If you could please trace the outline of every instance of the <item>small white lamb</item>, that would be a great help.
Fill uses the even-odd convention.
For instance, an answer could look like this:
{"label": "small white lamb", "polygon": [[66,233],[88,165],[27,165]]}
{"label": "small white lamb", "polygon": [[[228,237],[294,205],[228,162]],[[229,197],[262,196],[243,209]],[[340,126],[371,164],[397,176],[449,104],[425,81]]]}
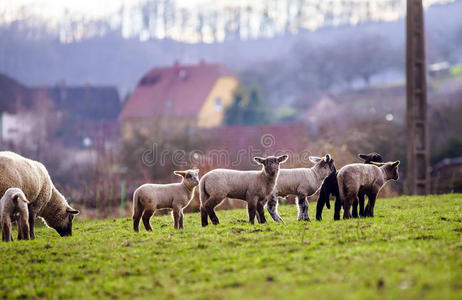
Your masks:
{"label": "small white lamb", "polygon": [[284,197],[290,195],[297,195],[298,211],[298,220],[310,221],[308,213],[308,203],[306,198],[314,194],[320,187],[324,179],[335,170],[334,162],[330,154],[327,154],[323,157],[310,156],[309,159],[315,166],[308,168],[280,169],[277,184],[267,204],[267,209],[274,221],[281,222],[282,220],[277,211],[278,197]]}
{"label": "small white lamb", "polygon": [[344,219],[351,218],[350,207],[355,201],[359,201],[358,195],[368,195],[369,201],[364,214],[368,217],[374,217],[374,208],[377,195],[382,187],[390,180],[398,180],[399,176],[398,167],[401,161],[397,161],[393,162],[381,163],[371,162],[368,164],[352,164],[342,167],[339,171],[337,177],[340,198],[343,203],[344,211]]}
{"label": "small white lamb", "polygon": [[243,171],[224,169],[216,169],[209,172],[203,176],[200,182],[199,188],[201,207],[201,222],[203,227],[208,226],[208,216],[214,225],[219,224],[219,220],[215,213],[214,208],[222,202],[227,197],[246,201],[248,205],[249,222],[253,224],[256,215],[259,223],[265,223],[266,221],[264,214],[264,207],[276,184],[279,172],[279,165],[288,159],[288,155],[283,155],[278,157],[272,156],[265,158],[254,157],[254,160],[263,167],[260,171]]}
{"label": "small white lamb", "polygon": [[2,240],[6,242],[13,241],[12,234],[12,221],[17,220],[18,228],[18,240],[24,239],[25,240],[30,240],[29,219],[29,213],[27,204],[29,203],[25,195],[21,189],[17,188],[10,188],[6,190],[3,196],[0,200],[0,219],[2,226]]}
{"label": "small white lamb", "polygon": [[145,184],[137,188],[134,193],[133,200],[133,228],[135,232],[139,232],[139,224],[141,217],[147,231],[152,231],[149,221],[156,210],[165,209],[172,209],[172,213],[174,221],[174,229],[183,229],[183,209],[188,206],[191,201],[192,200],[195,188],[199,183],[199,170],[188,170],[184,171],[174,171],[174,174],[183,177],[182,183],[162,184]]}

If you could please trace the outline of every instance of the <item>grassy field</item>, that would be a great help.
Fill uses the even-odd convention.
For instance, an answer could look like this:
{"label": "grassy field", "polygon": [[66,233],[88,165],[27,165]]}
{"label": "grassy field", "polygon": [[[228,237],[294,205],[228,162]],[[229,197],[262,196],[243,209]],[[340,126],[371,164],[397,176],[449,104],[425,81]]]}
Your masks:
{"label": "grassy field", "polygon": [[[422,197],[402,197],[391,199],[378,199],[376,206],[376,218],[333,222],[333,210],[325,210],[324,221],[307,223],[296,221],[296,206],[281,206],[280,211],[287,225],[273,223],[252,226],[246,222],[247,214],[246,210],[218,211],[222,225],[201,228],[199,214],[185,214],[185,230],[174,231],[170,216],[155,217],[150,221],[155,231],[134,234],[130,218],[75,222],[73,237],[61,238],[53,231],[42,226],[37,228],[35,241],[0,243],[0,298],[141,298],[242,299],[259,298],[278,299],[361,298],[462,299],[462,195],[449,195]],[[310,205],[310,216],[314,217],[315,205]]]}

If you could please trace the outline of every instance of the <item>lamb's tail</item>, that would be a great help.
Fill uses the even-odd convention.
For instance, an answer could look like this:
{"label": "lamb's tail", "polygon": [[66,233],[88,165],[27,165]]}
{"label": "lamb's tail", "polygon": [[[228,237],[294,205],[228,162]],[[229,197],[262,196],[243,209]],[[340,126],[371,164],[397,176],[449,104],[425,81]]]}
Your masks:
{"label": "lamb's tail", "polygon": [[207,192],[205,188],[205,178],[203,178],[200,180],[199,187],[199,196],[200,202],[201,222],[203,227],[204,227],[208,225],[208,215],[207,211],[205,207],[205,202],[210,195]]}
{"label": "lamb's tail", "polygon": [[137,189],[136,189],[133,195],[133,216],[135,216],[137,211],[139,210],[140,202],[139,204],[140,198],[139,200],[138,194],[139,190]]}
{"label": "lamb's tail", "polygon": [[24,193],[21,193],[19,192],[13,195],[13,200],[15,204],[18,204],[18,199],[22,201],[27,204],[29,204],[30,203],[25,196]]}

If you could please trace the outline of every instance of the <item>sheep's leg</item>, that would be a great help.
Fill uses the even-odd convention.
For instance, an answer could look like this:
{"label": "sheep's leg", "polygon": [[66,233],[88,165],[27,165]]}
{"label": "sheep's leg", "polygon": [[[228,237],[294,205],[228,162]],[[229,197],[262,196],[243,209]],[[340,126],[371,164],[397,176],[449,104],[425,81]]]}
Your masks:
{"label": "sheep's leg", "polygon": [[262,203],[263,202],[258,201],[257,204],[257,211],[256,209],[257,215],[257,219],[260,224],[266,223],[266,219],[264,215],[264,207]]}
{"label": "sheep's leg", "polygon": [[217,225],[219,224],[219,220],[214,210],[214,208],[224,199],[219,199],[210,197],[204,204],[206,211],[213,225]]}
{"label": "sheep's leg", "polygon": [[13,241],[12,234],[12,228],[11,219],[8,217],[3,217],[2,224],[2,240],[5,242]]}
{"label": "sheep's leg", "polygon": [[298,220],[301,221],[311,221],[308,214],[308,204],[305,195],[300,195],[296,198],[298,198]]}
{"label": "sheep's leg", "polygon": [[359,216],[361,217],[365,217],[364,205],[365,203],[365,196],[364,194],[360,194],[359,197]]}
{"label": "sheep's leg", "polygon": [[368,198],[369,198],[368,206],[370,206],[369,208],[369,212],[368,216],[370,217],[374,217],[374,209],[376,198],[376,194],[370,194]]}
{"label": "sheep's leg", "polygon": [[35,239],[34,226],[34,217],[35,215],[31,209],[30,205],[28,206],[29,210],[29,225],[30,237],[31,239]]}
{"label": "sheep's leg", "polygon": [[358,218],[358,201],[356,200],[353,201],[352,210],[352,217],[354,218]]}
{"label": "sheep's leg", "polygon": [[179,222],[181,213],[180,209],[177,208],[179,207],[174,207],[172,212],[174,223],[174,229],[179,229]]}
{"label": "sheep's leg", "polygon": [[184,229],[183,222],[184,218],[184,214],[182,209],[180,212],[179,225],[179,229]]}
{"label": "sheep's leg", "polygon": [[340,202],[340,197],[337,197],[335,203],[334,220],[340,220],[340,213],[342,205],[341,200]]}
{"label": "sheep's leg", "polygon": [[254,224],[254,220],[256,215],[256,205],[252,203],[248,203],[248,209],[249,221],[252,225]]}
{"label": "sheep's leg", "polygon": [[269,198],[268,202],[267,203],[267,209],[270,215],[275,222],[283,222],[282,218],[279,215],[277,210],[278,204],[277,194],[272,194]]}
{"label": "sheep's leg", "polygon": [[357,196],[358,195],[351,196],[351,195],[347,197],[346,198],[344,202],[344,214],[343,218],[346,219],[347,219],[351,218],[350,209],[350,207],[354,201],[358,201]]}
{"label": "sheep's leg", "polygon": [[21,216],[20,223],[22,223],[21,228],[22,226],[22,238],[25,240],[30,240],[30,234],[28,221],[28,217],[27,215],[25,216]]}
{"label": "sheep's leg", "polygon": [[204,205],[202,203],[200,208],[201,216],[201,221],[202,227],[204,227],[208,226],[208,216],[207,211]]}
{"label": "sheep's leg", "polygon": [[144,210],[138,207],[136,207],[133,214],[133,228],[135,232],[139,232],[139,224]]}
{"label": "sheep's leg", "polygon": [[150,219],[154,212],[154,210],[150,210],[146,209],[143,214],[142,218],[144,226],[147,231],[151,231],[153,230],[150,224]]}

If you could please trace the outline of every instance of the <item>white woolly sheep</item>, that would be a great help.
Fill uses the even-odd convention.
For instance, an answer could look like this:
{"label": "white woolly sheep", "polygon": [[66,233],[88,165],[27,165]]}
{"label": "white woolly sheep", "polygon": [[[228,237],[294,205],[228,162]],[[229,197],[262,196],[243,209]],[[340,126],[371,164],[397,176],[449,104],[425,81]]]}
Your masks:
{"label": "white woolly sheep", "polygon": [[62,236],[68,236],[72,235],[72,223],[73,217],[80,212],[70,207],[63,195],[55,188],[45,167],[41,163],[24,157],[15,153],[3,150],[0,154],[0,194],[4,194],[8,188],[16,187],[22,190],[28,200],[30,238],[35,239],[34,228],[34,221],[36,217],[41,217],[44,221],[46,225],[56,230]]}
{"label": "white woolly sheep", "polygon": [[21,189],[15,188],[9,188],[0,200],[0,221],[2,225],[2,240],[6,242],[13,241],[12,234],[12,221],[17,220],[18,230],[18,240],[30,240],[29,221],[29,214],[27,205],[29,202]]}
{"label": "white woolly sheep", "polygon": [[296,195],[298,200],[298,220],[310,221],[308,213],[308,203],[306,198],[314,194],[320,187],[324,179],[331,173],[335,171],[335,167],[330,154],[326,154],[323,158],[312,156],[309,157],[310,161],[315,164],[312,168],[307,168],[281,169],[279,175],[276,186],[267,204],[267,209],[274,221],[279,222],[282,220],[277,211],[278,197],[284,197],[288,195]]}
{"label": "white woolly sheep", "polygon": [[340,198],[344,207],[344,219],[350,218],[350,207],[354,201],[359,201],[358,194],[368,195],[369,201],[365,212],[366,216],[374,217],[374,208],[377,194],[387,181],[399,179],[398,168],[400,161],[381,163],[369,162],[372,164],[352,164],[342,167],[339,171],[337,177]]}
{"label": "white woolly sheep", "polygon": [[288,155],[284,155],[277,157],[272,156],[265,158],[254,157],[254,161],[263,166],[260,171],[243,171],[224,169],[216,169],[209,172],[203,176],[199,184],[199,188],[201,207],[201,218],[202,226],[208,226],[208,216],[214,225],[219,224],[219,220],[215,213],[214,208],[222,202],[226,197],[243,200],[248,203],[249,222],[253,224],[256,215],[259,223],[265,223],[264,208],[269,196],[273,192],[279,173],[279,165],[288,159]]}
{"label": "white woolly sheep", "polygon": [[147,231],[152,231],[152,227],[150,225],[150,219],[156,210],[165,209],[172,209],[172,213],[174,221],[174,229],[183,229],[183,221],[184,217],[183,213],[183,209],[189,205],[193,197],[195,188],[199,183],[198,174],[199,170],[187,170],[185,171],[174,171],[174,174],[181,176],[183,179],[181,183],[163,184],[144,184],[135,190],[133,198],[133,228],[135,232],[139,232],[139,224],[141,217]]}

